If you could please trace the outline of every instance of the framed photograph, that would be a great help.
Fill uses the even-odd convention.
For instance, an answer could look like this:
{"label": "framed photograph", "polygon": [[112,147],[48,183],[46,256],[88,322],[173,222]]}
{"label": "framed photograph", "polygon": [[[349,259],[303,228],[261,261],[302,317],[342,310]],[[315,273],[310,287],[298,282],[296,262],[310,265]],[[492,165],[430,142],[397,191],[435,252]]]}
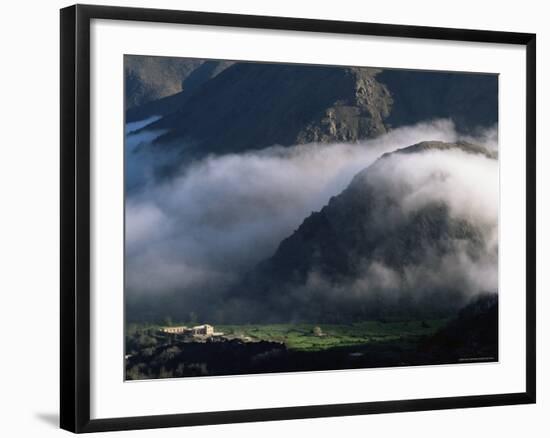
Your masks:
{"label": "framed photograph", "polygon": [[76,5],[61,10],[61,427],[73,433],[535,403],[535,34],[163,10]]}

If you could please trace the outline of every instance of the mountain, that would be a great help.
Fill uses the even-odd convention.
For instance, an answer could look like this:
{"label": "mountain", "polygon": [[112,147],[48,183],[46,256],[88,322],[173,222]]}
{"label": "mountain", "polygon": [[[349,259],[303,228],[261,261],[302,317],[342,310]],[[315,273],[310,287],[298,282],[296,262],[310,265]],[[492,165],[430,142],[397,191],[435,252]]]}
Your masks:
{"label": "mountain", "polygon": [[157,139],[157,143],[179,143],[180,147],[192,145],[196,153],[237,152],[274,145],[289,145],[312,142],[351,142],[380,135],[389,129],[433,119],[451,118],[460,132],[471,133],[480,127],[489,127],[498,122],[498,76],[486,74],[415,71],[351,67],[256,63],[221,61],[205,61],[198,65],[196,60],[185,60],[185,73],[181,72],[184,90],[131,109],[127,113],[127,121],[136,121],[155,116],[166,116],[148,129],[165,129],[166,134]]}
{"label": "mountain", "polygon": [[[304,220],[297,230],[281,242],[274,255],[254,268],[237,287],[231,290],[224,304],[237,319],[253,320],[259,316],[263,320],[324,320],[332,322],[388,316],[442,317],[454,313],[466,303],[469,296],[483,291],[473,289],[478,283],[468,281],[460,264],[470,263],[474,266],[496,265],[496,248],[490,247],[488,226],[475,219],[473,214],[456,215],[451,202],[444,198],[453,194],[440,193],[440,185],[455,180],[440,163],[446,153],[449,159],[456,160],[457,173],[461,173],[460,162],[467,159],[496,160],[496,154],[482,147],[465,142],[449,143],[427,141],[384,155],[357,175],[343,192],[331,198],[327,205]],[[417,166],[426,172],[418,177],[405,176],[400,179],[400,162],[411,168]],[[416,206],[405,207],[418,198]],[[409,161],[416,157],[425,161]]]}
{"label": "mountain", "polygon": [[[157,69],[161,69],[164,63],[171,65],[176,62],[172,69],[167,82],[160,81],[167,89],[154,90],[159,96],[152,100],[148,94],[146,99],[142,99],[139,104],[135,104],[126,109],[126,123],[144,120],[154,116],[165,116],[174,112],[185,105],[189,97],[194,93],[205,83],[210,79],[216,76],[235,62],[229,61],[202,60],[188,59],[180,60],[179,64],[175,61],[180,58],[168,58],[169,62],[159,56],[160,61],[157,61],[153,70],[156,74]],[[132,87],[132,76],[127,76],[127,86]],[[169,91],[169,89],[178,90],[174,93]],[[139,71],[144,75],[144,67]],[[152,75],[152,72],[147,72],[147,76]],[[140,83],[138,87],[142,85],[146,88],[148,87]]]}
{"label": "mountain", "polygon": [[[482,74],[385,70],[371,68],[246,62],[208,61],[186,60],[179,73],[183,82],[183,90],[128,109],[126,116],[128,122],[143,120],[155,115],[163,118],[142,129],[161,133],[148,148],[169,153],[171,164],[156,172],[157,176],[169,175],[182,164],[212,154],[238,153],[276,145],[289,146],[306,143],[354,142],[378,136],[393,128],[441,118],[452,119],[460,133],[475,134],[478,128],[488,128],[498,122],[498,76]],[[171,79],[158,81],[174,86],[175,66],[166,73]],[[149,77],[158,67],[155,63],[155,68],[143,69]],[[167,58],[170,64],[177,58]]]}
{"label": "mountain", "polygon": [[382,120],[389,114],[391,98],[387,89],[375,80],[376,70],[365,68],[349,68],[284,64],[238,63],[229,67],[194,92],[177,111],[164,117],[146,129],[167,131],[156,140],[157,144],[177,145],[186,148],[186,156],[199,156],[209,153],[233,153],[276,145],[290,146],[298,143],[319,142],[352,142],[363,138],[374,137],[387,131]]}
{"label": "mountain", "polygon": [[182,90],[182,81],[194,70],[205,61],[198,59],[152,56],[125,55],[124,60],[125,95],[125,108],[128,109],[136,107],[163,97],[175,94]]}

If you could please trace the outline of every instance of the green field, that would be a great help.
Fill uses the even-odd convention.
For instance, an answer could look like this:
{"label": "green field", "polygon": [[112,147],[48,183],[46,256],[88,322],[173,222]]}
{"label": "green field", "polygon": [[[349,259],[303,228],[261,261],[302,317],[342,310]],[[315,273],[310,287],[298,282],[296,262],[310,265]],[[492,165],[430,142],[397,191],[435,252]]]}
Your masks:
{"label": "green field", "polygon": [[[447,323],[448,319],[437,319],[433,320],[405,321],[366,321],[347,325],[341,324],[257,324],[235,325],[215,325],[215,330],[227,336],[233,336],[241,338],[249,338],[254,341],[267,341],[284,343],[288,349],[302,351],[318,351],[338,347],[344,347],[382,342],[405,341],[413,341],[422,336],[432,335]],[[126,337],[128,341],[131,337],[137,339],[145,334],[158,337],[157,332],[162,326],[157,324],[130,324],[127,328]],[[193,324],[183,322],[170,324],[192,326]]]}
{"label": "green field", "polygon": [[[349,325],[285,324],[259,325],[222,325],[216,326],[216,331],[221,331],[228,335],[233,335],[241,337],[249,337],[255,340],[283,342],[289,349],[305,351],[318,351],[338,347],[342,347],[379,342],[398,341],[432,334],[447,323],[446,318],[437,320],[394,322],[368,321]],[[315,327],[320,327],[321,335],[314,333]]]}

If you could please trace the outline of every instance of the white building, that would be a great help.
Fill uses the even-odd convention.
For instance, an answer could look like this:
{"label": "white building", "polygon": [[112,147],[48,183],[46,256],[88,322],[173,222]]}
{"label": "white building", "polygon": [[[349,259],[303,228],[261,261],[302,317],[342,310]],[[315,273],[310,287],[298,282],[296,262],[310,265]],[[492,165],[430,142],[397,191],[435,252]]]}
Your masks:
{"label": "white building", "polygon": [[202,325],[194,326],[192,329],[192,333],[195,335],[213,335],[214,333],[214,327],[208,324],[204,324]]}
{"label": "white building", "polygon": [[190,330],[185,326],[175,326],[173,327],[162,327],[161,331],[165,333],[178,334],[180,334],[188,332]]}

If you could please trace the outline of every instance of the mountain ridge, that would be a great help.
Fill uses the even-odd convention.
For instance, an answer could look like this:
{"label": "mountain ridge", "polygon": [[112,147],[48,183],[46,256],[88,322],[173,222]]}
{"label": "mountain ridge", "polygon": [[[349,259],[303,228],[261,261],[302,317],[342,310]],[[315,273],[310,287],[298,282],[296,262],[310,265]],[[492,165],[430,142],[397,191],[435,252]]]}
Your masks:
{"label": "mountain ridge", "polygon": [[[198,144],[197,149],[204,148],[211,152],[251,150],[274,145],[289,145],[318,141],[354,141],[367,136],[375,136],[386,131],[381,121],[387,114],[390,99],[387,90],[373,80],[376,71],[368,68],[358,69],[324,66],[311,66],[284,64],[237,63],[233,65],[209,82],[208,86],[189,99],[186,106],[152,125],[149,129],[168,129],[168,133],[158,138],[156,143],[170,143],[177,139]],[[375,98],[379,101],[376,105],[372,102]]]}

